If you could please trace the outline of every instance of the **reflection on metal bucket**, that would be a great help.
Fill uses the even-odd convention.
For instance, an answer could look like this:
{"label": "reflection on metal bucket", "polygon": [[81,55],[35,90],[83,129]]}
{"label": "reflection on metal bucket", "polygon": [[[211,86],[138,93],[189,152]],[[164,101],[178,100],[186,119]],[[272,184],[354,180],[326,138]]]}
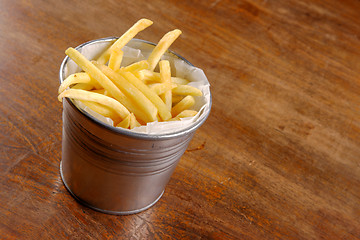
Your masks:
{"label": "reflection on metal bucket", "polygon": [[[137,133],[109,126],[99,121],[87,113],[75,106],[71,100],[65,99],[63,103],[63,125],[62,148],[61,177],[66,187],[75,199],[87,206],[99,211],[112,214],[130,214],[142,211],[150,207],[159,200],[179,160],[185,151],[195,131],[206,119],[209,113],[204,114],[203,119],[185,130],[169,134],[159,135],[149,135],[141,133]],[[65,58],[60,68],[60,81],[64,81],[64,69],[69,58]],[[78,48],[101,41],[110,41],[115,38],[110,38],[93,41],[82,45]],[[142,42],[152,47],[153,44],[140,40],[131,40]]]}

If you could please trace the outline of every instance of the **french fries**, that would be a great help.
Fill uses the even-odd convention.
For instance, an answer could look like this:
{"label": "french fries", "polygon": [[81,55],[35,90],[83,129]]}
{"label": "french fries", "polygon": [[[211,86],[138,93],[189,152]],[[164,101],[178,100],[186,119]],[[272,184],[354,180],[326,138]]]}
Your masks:
{"label": "french fries", "polygon": [[58,97],[59,101],[63,100],[61,99],[65,97],[66,97],[74,99],[95,102],[102,104],[111,108],[123,118],[127,117],[130,113],[127,108],[124,107],[121,103],[110,97],[101,94],[88,91],[84,90],[74,89],[68,89],[61,93]]}
{"label": "french fries", "polygon": [[168,83],[156,83],[154,84],[150,84],[148,85],[152,91],[154,91],[157,95],[161,95],[165,93],[166,91],[170,90],[175,87],[177,87],[177,85],[174,86],[173,84],[169,85]]}
{"label": "french fries", "polygon": [[179,86],[178,86],[173,89],[172,88],[172,93],[176,95],[185,95],[198,96],[202,96],[202,91],[194,87],[187,85],[181,85]]}
{"label": "french fries", "polygon": [[130,72],[123,72],[122,74],[129,82],[133,83],[135,87],[137,87],[148,99],[157,107],[158,111],[159,114],[162,119],[163,120],[167,120],[171,118],[171,114],[169,110],[166,106],[165,104],[155,92],[150,89],[142,82],[138,79]]}
{"label": "french fries", "polygon": [[115,71],[119,69],[120,67],[123,55],[123,51],[122,51],[119,49],[114,49],[110,55],[108,67]]}
{"label": "french fries", "polygon": [[87,90],[91,90],[95,87],[93,85],[86,83],[79,83],[75,84],[73,87],[72,85],[72,89],[76,89]]}
{"label": "french fries", "polygon": [[165,104],[169,111],[171,111],[172,105],[172,100],[171,81],[171,74],[170,65],[168,61],[167,60],[163,60],[159,62],[160,72],[160,76],[161,82],[169,86],[168,87],[168,88],[164,93],[160,95],[161,98]]}
{"label": "french fries", "polygon": [[149,67],[149,64],[147,60],[143,60],[132,64],[128,66],[123,68],[122,70],[126,72],[134,72],[146,69]]}
{"label": "french fries", "polygon": [[115,49],[119,49],[120,50],[133,38],[141,31],[153,24],[154,23],[150,20],[146,19],[141,19],[136,23],[126,32],[109,48],[105,51],[104,52],[97,60],[100,64],[104,64],[108,61],[112,51]]}
{"label": "french fries", "polygon": [[184,110],[181,112],[175,117],[169,120],[172,121],[176,121],[181,119],[182,118],[192,117],[196,115],[197,113],[197,111],[191,110]]}
{"label": "french fries", "polygon": [[[138,33],[151,25],[152,21],[145,19],[141,19],[136,23],[109,47],[100,56],[96,61],[87,59],[79,52],[73,48],[68,48],[65,52],[84,72],[75,73],[68,76],[61,84],[58,90],[59,93],[58,98],[60,102],[65,97],[80,101],[91,110],[105,117],[112,119],[115,127],[119,127],[127,129],[132,129],[151,122],[158,121],[177,121],[184,118],[196,116],[197,112],[190,108],[195,104],[196,97],[203,95],[200,89],[187,85],[189,80],[171,75],[171,71],[169,61],[165,60],[161,60],[162,55],[167,51],[170,46],[180,35],[181,31],[176,29],[165,34],[154,48],[147,60],[141,60],[127,66],[121,66],[123,55],[122,48]],[[159,64],[159,72],[154,71]]]}
{"label": "french fries", "polygon": [[138,107],[143,114],[144,115],[141,119],[146,121],[147,122],[151,122],[156,120],[157,110],[156,108],[150,100],[140,91],[132,84],[119,74],[118,74],[110,68],[104,65],[100,65],[96,64],[96,65],[105,75],[111,79],[118,89],[122,91],[126,96],[131,101]]}
{"label": "french fries", "polygon": [[128,129],[130,126],[130,119],[133,114],[132,113],[130,114],[119,123],[115,126],[118,127],[119,127]]}
{"label": "french fries", "polygon": [[81,100],[82,103],[89,108],[94,111],[104,116],[104,117],[108,117],[113,119],[117,119],[118,118],[118,114],[114,110],[109,107],[102,104],[100,104],[96,102],[91,101]]}
{"label": "french fries", "polygon": [[179,113],[191,107],[195,104],[195,100],[193,96],[188,95],[179,102],[172,108],[171,112],[173,117],[177,116]]}
{"label": "french fries", "polygon": [[63,92],[65,89],[74,84],[83,83],[85,83],[93,85],[96,89],[100,89],[101,87],[97,82],[97,81],[91,78],[90,77],[87,73],[74,73],[76,74],[72,74],[68,77],[66,79],[60,86],[58,90],[58,92],[59,94]]}
{"label": "french fries", "polygon": [[176,30],[171,31],[164,35],[153,50],[148,59],[149,65],[149,70],[153,71],[155,68],[161,57],[167,50],[172,43],[179,37],[182,32],[178,29],[174,29]]}
{"label": "french fries", "polygon": [[[152,83],[157,83],[161,82],[160,75],[160,73],[151,71],[147,69],[140,69],[136,74],[138,78],[145,82]],[[189,80],[183,78],[177,77],[171,77],[171,82],[175,84],[182,85],[187,85],[189,82]]]}

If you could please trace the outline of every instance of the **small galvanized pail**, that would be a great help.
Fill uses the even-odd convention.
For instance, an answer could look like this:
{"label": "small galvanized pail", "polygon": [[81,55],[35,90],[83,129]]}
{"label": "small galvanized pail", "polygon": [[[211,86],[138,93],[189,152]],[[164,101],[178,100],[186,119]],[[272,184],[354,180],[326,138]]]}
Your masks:
{"label": "small galvanized pail", "polygon": [[[201,115],[199,120],[187,128],[180,131],[159,135],[153,135],[128,131],[120,128],[115,128],[100,121],[85,111],[76,106],[71,100],[66,98],[63,102],[63,125],[62,148],[62,160],[60,166],[61,177],[68,191],[81,203],[93,209],[110,214],[131,214],[140,212],[150,207],[159,200],[179,160],[185,151],[196,130],[208,117],[210,109]],[[109,44],[117,38],[105,38],[84,43],[76,48],[80,50],[94,44],[108,42]],[[60,73],[60,83],[64,80],[69,73],[66,69],[69,60],[67,56],[61,64]],[[134,39],[130,43],[136,45],[140,43],[150,49],[154,47],[154,44],[142,40]],[[175,53],[167,52],[175,57],[190,63]]]}

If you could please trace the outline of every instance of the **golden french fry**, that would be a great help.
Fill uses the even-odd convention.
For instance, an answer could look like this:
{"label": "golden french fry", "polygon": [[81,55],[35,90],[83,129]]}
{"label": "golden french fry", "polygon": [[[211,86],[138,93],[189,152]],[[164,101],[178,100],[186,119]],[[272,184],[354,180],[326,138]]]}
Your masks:
{"label": "golden french fry", "polygon": [[170,64],[168,60],[163,60],[159,62],[160,74],[160,79],[162,83],[170,83],[171,81],[171,75]]}
{"label": "golden french fry", "polygon": [[166,91],[170,90],[175,87],[177,87],[177,85],[170,85],[166,83],[153,83],[155,84],[151,84],[147,85],[150,89],[158,95],[164,94]]}
{"label": "golden french fry", "polygon": [[115,126],[117,127],[121,127],[127,129],[129,128],[130,124],[130,118],[132,114],[129,114],[128,116]]}
{"label": "golden french fry", "polygon": [[102,88],[103,89],[96,89],[90,91],[92,92],[99,93],[105,95],[106,95],[106,90]]}
{"label": "golden french fry", "polygon": [[198,96],[202,96],[202,91],[194,87],[187,85],[180,85],[172,89],[172,93],[178,95],[185,95]]}
{"label": "golden french fry", "polygon": [[136,127],[138,127],[142,125],[137,121],[135,116],[134,114],[130,114],[130,124],[129,128],[132,129]]}
{"label": "golden french fry", "polygon": [[117,100],[123,105],[137,116],[141,121],[147,122],[148,118],[145,117],[141,110],[137,108],[134,104],[108,77],[91,62],[88,60],[81,54],[76,50],[72,48],[68,48],[65,52],[75,63],[93,78],[113,97]]}
{"label": "golden french fry", "polygon": [[104,95],[88,91],[75,89],[68,89],[63,92],[58,96],[58,100],[62,102],[62,98],[66,97],[74,99],[81,100],[96,102],[109,107],[113,109],[121,118],[125,118],[130,113],[121,103],[114,99],[110,97],[104,96]]}
{"label": "golden french fry", "polygon": [[158,63],[161,57],[167,50],[174,41],[180,36],[181,32],[179,29],[175,29],[175,30],[169,32],[164,35],[160,40],[148,58],[149,66],[149,70],[153,71]]}
{"label": "golden french fry", "polygon": [[160,98],[163,100],[169,111],[171,111],[172,105],[172,99],[171,80],[171,74],[170,65],[169,61],[165,60],[159,61],[160,75],[161,82],[166,84],[169,86],[167,91],[160,95]]}
{"label": "golden french fry", "polygon": [[123,55],[123,51],[122,51],[118,49],[115,49],[111,52],[108,65],[111,69],[116,71],[116,70],[120,69],[120,66],[122,61]]}
{"label": "golden french fry", "polygon": [[107,76],[111,79],[114,83],[127,97],[133,101],[141,112],[141,115],[139,116],[135,113],[136,117],[140,117],[147,122],[151,122],[156,120],[157,109],[151,101],[138,89],[134,85],[128,81],[121,75],[117,73],[108,67],[104,65],[96,64],[97,67]]}
{"label": "golden french fry", "polygon": [[90,84],[86,83],[78,83],[76,84],[72,86],[71,85],[71,89],[77,89],[86,90],[90,90],[94,89],[94,86]]}
{"label": "golden french fry", "polygon": [[114,117],[116,115],[115,111],[110,108],[107,106],[96,102],[84,100],[80,100],[83,104],[91,109],[96,112],[105,117],[109,117],[110,118]]}
{"label": "golden french fry", "polygon": [[97,60],[100,64],[105,64],[109,59],[110,54],[112,50],[116,49],[120,49],[120,50],[133,38],[141,31],[148,27],[154,23],[150,20],[146,19],[141,19],[138,21],[129,29],[106,50],[104,52]]}
{"label": "golden french fry", "polygon": [[191,107],[195,104],[195,98],[189,95],[184,98],[172,108],[171,113],[173,117],[177,116],[179,113]]}
{"label": "golden french fry", "polygon": [[148,68],[149,66],[148,61],[146,60],[141,60],[121,69],[120,71],[128,71],[133,72],[143,70]]}
{"label": "golden french fry", "polygon": [[[135,74],[139,79],[145,82],[161,82],[160,75],[160,73],[151,71],[147,69],[141,69],[143,70],[139,70],[139,72]],[[178,77],[171,77],[171,82],[178,85],[185,85],[189,83],[190,81],[186,79]]]}
{"label": "golden french fry", "polygon": [[92,85],[96,88],[100,88],[100,85],[86,73],[82,72],[83,73],[77,73],[69,75],[61,84],[58,90],[58,93],[60,93],[72,85],[78,83],[87,83]]}
{"label": "golden french fry", "polygon": [[83,56],[83,55],[73,48],[68,48],[65,52],[73,61],[89,75],[99,82],[99,84],[105,89],[114,94],[112,94],[115,98],[117,94],[119,97],[123,95],[120,91],[105,74],[100,71],[96,66]]}
{"label": "golden french fry", "polygon": [[158,74],[157,76],[155,72],[154,72],[147,69],[144,69],[137,72],[136,73],[136,77],[137,77],[144,82],[160,82],[160,73],[156,73]]}
{"label": "golden french fry", "polygon": [[181,101],[184,97],[185,96],[177,95],[173,95],[172,97],[172,101],[173,105],[174,105]]}
{"label": "golden french fry", "polygon": [[198,112],[194,110],[185,110],[181,112],[175,117],[182,118],[191,117],[195,116]]}
{"label": "golden french fry", "polygon": [[167,107],[168,110],[171,111],[172,105],[172,94],[170,89],[169,91],[167,91],[164,93],[160,95],[160,97],[163,101]]}
{"label": "golden french fry", "polygon": [[116,123],[121,121],[121,117],[112,109],[107,106],[100,104],[96,102],[80,100],[83,104],[95,112],[96,112],[105,117],[110,118],[113,120],[114,124],[115,127],[116,125]]}
{"label": "golden french fry", "polygon": [[170,121],[176,121],[181,119],[182,118],[192,117],[196,115],[198,112],[194,110],[185,110],[181,112],[177,115],[177,116],[169,120]]}
{"label": "golden french fry", "polygon": [[186,79],[178,77],[171,77],[172,84],[173,83],[179,85],[187,85],[190,81]]}
{"label": "golden french fry", "polygon": [[158,110],[158,114],[159,114],[162,120],[167,120],[171,118],[171,114],[169,109],[167,108],[165,104],[158,95],[154,92],[146,85],[133,74],[130,72],[120,72],[120,73],[125,79],[131,83],[145,95],[155,106]]}
{"label": "golden french fry", "polygon": [[112,95],[108,93],[109,92],[104,89],[93,89],[95,90],[90,90],[93,92],[102,94],[109,97],[112,97]]}

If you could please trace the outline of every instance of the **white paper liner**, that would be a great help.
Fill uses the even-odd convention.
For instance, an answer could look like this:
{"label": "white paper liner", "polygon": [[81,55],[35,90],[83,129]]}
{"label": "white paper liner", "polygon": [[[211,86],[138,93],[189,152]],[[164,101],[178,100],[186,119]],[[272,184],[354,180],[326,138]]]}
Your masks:
{"label": "white paper liner", "polygon": [[[207,114],[210,110],[211,95],[210,92],[210,85],[204,72],[200,69],[192,66],[172,54],[165,53],[162,58],[170,61],[172,76],[181,77],[190,81],[189,85],[197,88],[201,90],[204,96],[195,97],[195,105],[189,109],[199,111],[194,117],[183,118],[178,121],[160,122],[151,122],[144,126],[137,127],[129,131],[154,135],[171,133],[180,131],[189,127],[200,120],[202,115]],[[138,41],[130,41],[130,43],[122,49],[124,53],[122,62],[122,66],[126,66],[140,60],[147,59],[153,48],[153,45]],[[87,59],[92,60],[97,58],[104,50],[110,46],[112,42],[106,41],[102,42],[95,42],[86,45],[79,49],[78,49]],[[113,126],[113,121],[91,110],[79,101],[73,101],[77,106],[83,109],[98,120],[111,126]],[[65,78],[71,74],[83,71],[70,59],[65,66]]]}

